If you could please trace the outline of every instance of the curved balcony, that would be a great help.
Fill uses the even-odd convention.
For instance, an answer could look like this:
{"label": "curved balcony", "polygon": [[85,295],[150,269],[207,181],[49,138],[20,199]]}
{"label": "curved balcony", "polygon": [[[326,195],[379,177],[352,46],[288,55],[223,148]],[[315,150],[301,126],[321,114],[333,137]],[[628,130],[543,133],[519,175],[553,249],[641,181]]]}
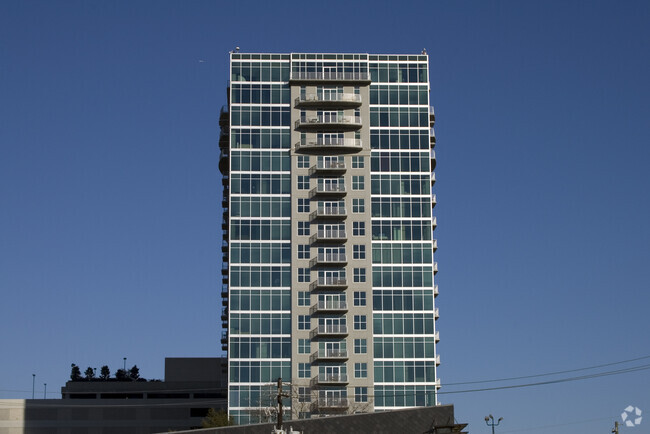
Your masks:
{"label": "curved balcony", "polygon": [[329,152],[357,152],[362,150],[362,143],[361,139],[347,138],[337,138],[333,139],[309,139],[303,140],[295,144],[296,151],[306,151]]}
{"label": "curved balcony", "polygon": [[331,71],[309,72],[291,71],[290,82],[318,82],[322,81],[333,82],[341,82],[345,83],[349,82],[370,84],[371,80],[370,74],[367,72],[347,72]]}
{"label": "curved balcony", "polygon": [[310,338],[326,337],[343,336],[347,336],[348,332],[347,325],[322,325],[310,331]]}
{"label": "curved balcony", "polygon": [[320,301],[314,305],[310,309],[310,315],[326,314],[333,313],[338,313],[347,312],[348,308],[346,301],[342,301]]}
{"label": "curved balcony", "polygon": [[305,116],[295,121],[295,129],[312,129],[321,130],[325,129],[346,130],[353,130],[360,129],[362,125],[361,117],[357,116],[350,116],[340,115],[317,115]]}
{"label": "curved balcony", "polygon": [[327,229],[325,230],[319,230],[314,234],[310,238],[310,243],[333,242],[345,242],[347,239],[347,234],[345,230],[341,229]]}
{"label": "curved balcony", "polygon": [[348,286],[348,282],[346,277],[333,277],[320,277],[315,281],[310,284],[310,291],[331,290],[345,290]]}
{"label": "curved balcony", "polygon": [[352,93],[325,93],[323,94],[310,94],[302,95],[295,99],[295,107],[359,107],[362,103],[361,95]]}
{"label": "curved balcony", "polygon": [[310,363],[314,364],[320,362],[339,361],[343,361],[348,359],[348,353],[346,349],[321,349],[311,354],[310,359]]}
{"label": "curved balcony", "polygon": [[344,385],[349,383],[347,374],[341,373],[332,373],[330,374],[321,374],[311,379],[311,385],[312,387],[320,385]]}

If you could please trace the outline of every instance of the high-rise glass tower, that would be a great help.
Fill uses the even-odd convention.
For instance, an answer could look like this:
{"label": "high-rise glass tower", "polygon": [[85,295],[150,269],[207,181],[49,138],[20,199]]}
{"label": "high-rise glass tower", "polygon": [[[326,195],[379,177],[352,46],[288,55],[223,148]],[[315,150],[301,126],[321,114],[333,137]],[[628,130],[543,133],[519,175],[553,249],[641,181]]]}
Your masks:
{"label": "high-rise glass tower", "polygon": [[437,220],[432,216],[435,155],[434,114],[429,102],[428,55],[314,54],[263,54],[231,53],[227,108],[221,110],[220,169],[223,174],[223,332],[222,345],[228,351],[229,389],[229,412],[240,425],[265,420],[276,401],[276,380],[281,377],[290,396],[285,399],[286,418],[300,418],[436,404],[438,354],[435,347],[438,340],[434,252],[437,247],[433,234]]}

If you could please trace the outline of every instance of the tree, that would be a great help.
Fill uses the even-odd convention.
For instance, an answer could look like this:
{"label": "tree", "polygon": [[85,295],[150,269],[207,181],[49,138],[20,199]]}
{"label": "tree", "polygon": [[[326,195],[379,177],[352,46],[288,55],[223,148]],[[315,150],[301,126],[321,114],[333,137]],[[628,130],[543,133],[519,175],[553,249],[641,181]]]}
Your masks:
{"label": "tree", "polygon": [[105,365],[101,367],[100,372],[100,378],[103,380],[108,380],[110,376],[110,370],[108,366],[106,365]]}
{"label": "tree", "polygon": [[202,427],[207,428],[227,426],[235,425],[233,416],[229,417],[226,411],[222,410],[217,410],[210,408],[206,416],[202,421]]}
{"label": "tree", "polygon": [[129,370],[128,375],[128,377],[133,381],[135,381],[139,379],[140,377],[139,372],[139,368],[135,365]]}
{"label": "tree", "polygon": [[127,381],[128,379],[127,373],[126,371],[122,369],[118,369],[115,374],[115,378],[119,381]]}
{"label": "tree", "polygon": [[70,377],[71,381],[77,381],[81,380],[81,373],[80,369],[75,363],[71,364],[71,373]]}
{"label": "tree", "polygon": [[84,373],[85,377],[86,380],[91,381],[95,378],[95,372],[93,368],[92,367],[88,367],[85,371]]}

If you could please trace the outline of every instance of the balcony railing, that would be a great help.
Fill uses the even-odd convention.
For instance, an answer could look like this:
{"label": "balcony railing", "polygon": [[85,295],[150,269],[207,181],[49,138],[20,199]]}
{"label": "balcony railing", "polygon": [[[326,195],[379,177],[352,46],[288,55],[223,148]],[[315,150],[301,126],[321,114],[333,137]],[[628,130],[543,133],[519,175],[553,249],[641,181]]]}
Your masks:
{"label": "balcony railing", "polygon": [[319,398],[314,402],[312,404],[312,408],[317,411],[320,410],[344,410],[349,407],[349,403],[348,398]]}
{"label": "balcony railing", "polygon": [[346,170],[346,166],[344,162],[340,161],[324,160],[325,161],[320,161],[314,166],[310,167],[310,174],[321,171],[326,172],[334,171],[338,172]]}
{"label": "balcony railing", "polygon": [[347,214],[345,206],[335,206],[331,207],[318,207],[318,209],[310,214],[310,218],[313,219],[323,217],[343,217],[343,218],[347,217]]}
{"label": "balcony railing", "polygon": [[309,238],[311,243],[322,242],[334,242],[338,241],[341,242],[347,240],[347,235],[345,229],[328,229],[324,230],[319,230]]}
{"label": "balcony railing", "polygon": [[311,259],[310,264],[311,267],[318,265],[344,264],[348,263],[347,259],[347,255],[344,253],[329,252],[327,253],[319,253],[316,258]]}
{"label": "balcony railing", "polygon": [[333,115],[318,115],[316,116],[304,116],[295,121],[295,128],[313,127],[318,128],[329,126],[335,126],[338,128],[355,129],[360,128],[362,124],[361,117],[357,116]]}
{"label": "balcony railing", "polygon": [[316,187],[310,191],[310,197],[313,197],[317,195],[343,195],[348,194],[344,183],[339,183],[337,184],[320,184]]}
{"label": "balcony railing", "polygon": [[340,384],[340,385],[348,383],[348,378],[347,374],[341,373],[331,373],[329,374],[320,374],[316,376],[311,379],[311,384],[312,386],[328,384]]}
{"label": "balcony railing", "polygon": [[326,105],[349,106],[359,106],[362,102],[361,95],[352,93],[324,93],[320,94],[311,94],[301,95],[295,99],[295,106],[319,105],[317,106]]}
{"label": "balcony railing", "polygon": [[321,349],[311,354],[310,359],[310,363],[315,363],[319,361],[323,361],[346,360],[348,357],[348,353],[346,349]]}
{"label": "balcony railing", "polygon": [[314,305],[310,309],[310,315],[315,315],[320,313],[343,312],[348,311],[347,302],[345,301],[340,301],[320,301]]}
{"label": "balcony railing", "polygon": [[346,277],[319,277],[318,279],[310,284],[310,291],[325,290],[329,289],[332,290],[340,289],[338,290],[346,289],[348,285]]}
{"label": "balcony railing", "polygon": [[295,145],[296,151],[306,150],[331,151],[346,151],[353,152],[362,150],[362,143],[361,139],[347,138],[333,138],[331,139],[310,139],[302,140]]}
{"label": "balcony railing", "polygon": [[347,325],[321,325],[310,331],[310,338],[329,336],[338,336],[347,335],[348,333]]}
{"label": "balcony railing", "polygon": [[291,81],[349,81],[370,82],[371,78],[369,72],[339,72],[335,71],[329,72],[330,71],[321,72],[304,72],[292,71],[290,78]]}

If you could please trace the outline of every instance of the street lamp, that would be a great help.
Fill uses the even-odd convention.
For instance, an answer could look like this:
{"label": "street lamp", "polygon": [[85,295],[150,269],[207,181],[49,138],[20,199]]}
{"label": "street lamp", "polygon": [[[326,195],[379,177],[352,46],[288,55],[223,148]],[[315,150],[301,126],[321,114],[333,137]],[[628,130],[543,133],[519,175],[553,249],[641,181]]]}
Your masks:
{"label": "street lamp", "polygon": [[485,417],[485,421],[488,426],[491,426],[492,430],[492,434],[496,433],[495,432],[495,426],[498,426],[503,419],[502,417],[499,418],[495,424],[495,421],[493,415],[489,414],[491,415]]}

